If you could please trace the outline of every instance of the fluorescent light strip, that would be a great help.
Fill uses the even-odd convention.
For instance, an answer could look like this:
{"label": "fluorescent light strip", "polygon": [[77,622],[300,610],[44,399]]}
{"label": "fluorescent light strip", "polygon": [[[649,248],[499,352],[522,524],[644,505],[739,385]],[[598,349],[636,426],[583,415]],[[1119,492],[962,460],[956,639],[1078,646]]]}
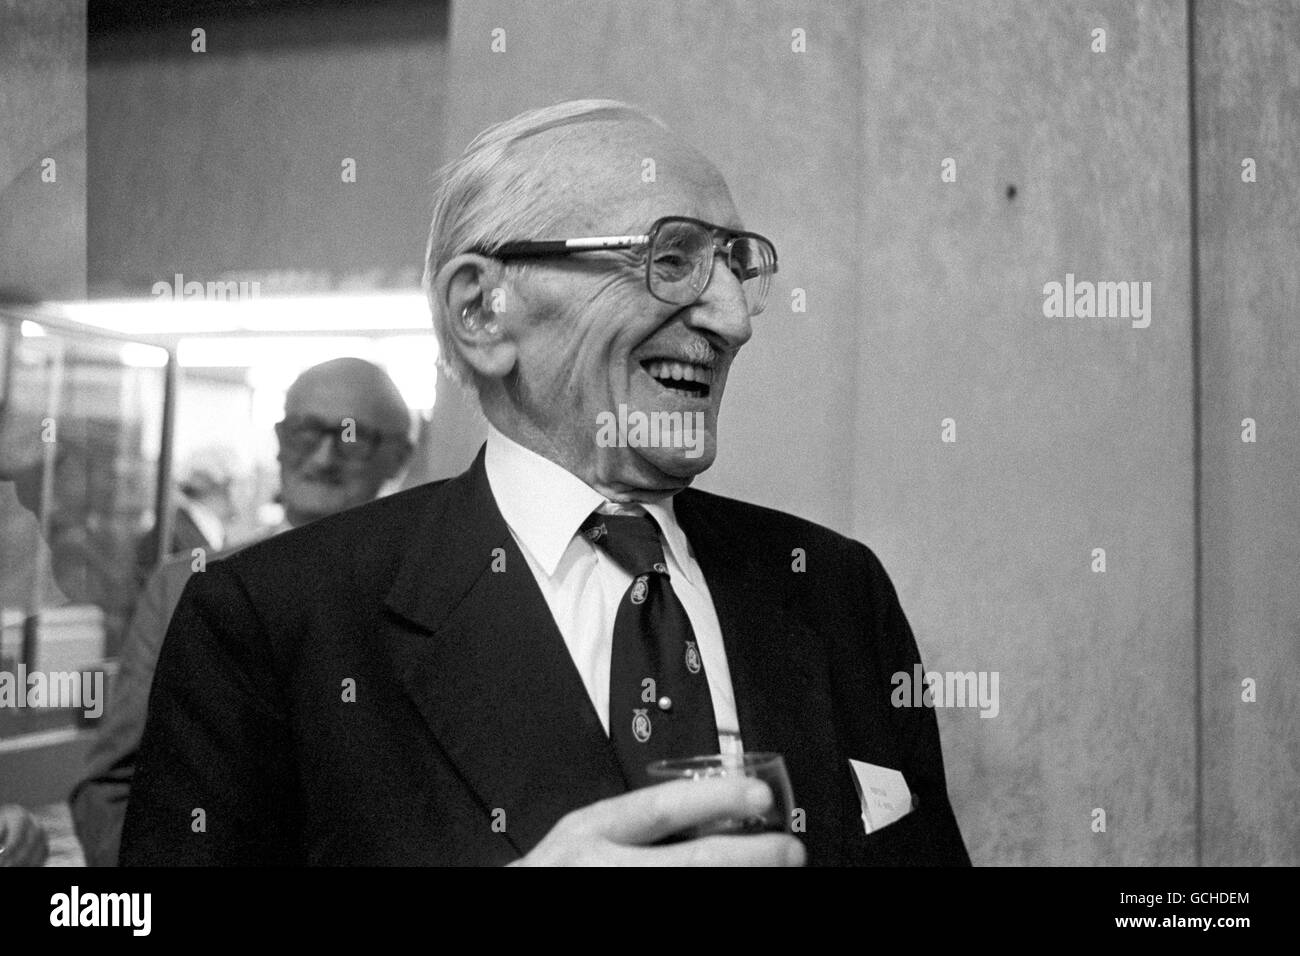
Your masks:
{"label": "fluorescent light strip", "polygon": [[177,361],[182,368],[248,368],[255,379],[264,381],[277,376],[291,378],[309,366],[345,355],[368,359],[385,368],[411,408],[432,409],[437,378],[436,360],[438,352],[436,338],[431,334],[376,337],[348,336],[292,337],[204,337],[182,338],[177,344]]}
{"label": "fluorescent light strip", "polygon": [[231,301],[175,300],[167,297],[103,300],[56,303],[58,314],[84,324],[125,334],[176,335],[249,331],[264,332],[358,332],[399,329],[426,331],[432,327],[427,302],[420,291],[357,295],[270,296]]}

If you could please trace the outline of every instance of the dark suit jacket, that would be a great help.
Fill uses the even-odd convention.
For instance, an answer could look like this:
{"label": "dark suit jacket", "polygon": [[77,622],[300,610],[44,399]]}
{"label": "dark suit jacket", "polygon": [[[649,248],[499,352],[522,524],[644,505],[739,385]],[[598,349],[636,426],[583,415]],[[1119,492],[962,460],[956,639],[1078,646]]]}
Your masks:
{"label": "dark suit jacket", "polygon": [[[108,703],[86,762],[85,774],[68,798],[74,826],[88,866],[117,866],[124,817],[137,753],[146,720],[149,695],[156,663],[170,620],[192,571],[193,559],[188,552],[167,560],[151,575],[140,592],[118,655],[118,668],[111,685]],[[214,561],[234,553],[234,548],[212,555]]]}
{"label": "dark suit jacket", "polygon": [[[347,511],[256,545],[193,576],[174,616],[159,661],[123,838],[122,864],[503,864],[526,854],[566,812],[627,790],[616,756],[534,578],[492,498],[480,454],[468,473]],[[946,792],[934,711],[892,708],[890,676],[919,662],[917,647],[885,571],[867,547],[792,516],[689,489],[675,497],[675,511],[707,580],[723,633],[745,747],[784,754],[807,831],[801,834],[811,864],[969,864]],[[869,836],[864,834],[849,757],[902,771],[916,799],[916,810]],[[804,549],[807,571],[792,571],[794,549]],[[505,571],[491,569],[503,552]]]}

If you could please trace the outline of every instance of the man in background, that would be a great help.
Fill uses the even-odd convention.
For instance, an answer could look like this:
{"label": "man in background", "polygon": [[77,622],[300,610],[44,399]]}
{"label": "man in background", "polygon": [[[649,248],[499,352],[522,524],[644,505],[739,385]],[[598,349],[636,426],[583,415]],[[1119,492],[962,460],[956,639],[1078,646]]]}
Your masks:
{"label": "man in background", "polygon": [[[357,358],[339,358],[310,368],[295,380],[287,392],[284,419],[275,426],[285,522],[276,533],[373,500],[385,484],[398,476],[411,458],[410,412],[391,378],[377,366]],[[88,756],[87,773],[69,797],[75,826],[89,866],[116,866],[123,820],[155,667],[170,618],[193,572],[205,569],[207,561],[230,555],[238,548],[213,554],[198,546],[163,564],[145,584],[123,644],[118,672],[98,736]]]}

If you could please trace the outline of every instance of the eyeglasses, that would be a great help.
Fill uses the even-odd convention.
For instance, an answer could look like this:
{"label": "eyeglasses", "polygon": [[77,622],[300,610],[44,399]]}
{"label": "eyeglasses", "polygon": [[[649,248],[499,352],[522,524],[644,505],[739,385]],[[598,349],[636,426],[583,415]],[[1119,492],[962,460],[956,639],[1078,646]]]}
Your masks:
{"label": "eyeglasses", "polygon": [[307,455],[313,453],[320,445],[321,439],[331,436],[333,452],[342,459],[353,461],[365,461],[371,459],[385,444],[407,444],[407,436],[390,434],[350,422],[335,423],[308,416],[285,419],[274,426],[276,434],[283,447],[297,455]]}
{"label": "eyeglasses", "polygon": [[475,248],[476,253],[505,261],[518,259],[563,256],[594,251],[645,248],[645,278],[650,295],[665,303],[682,306],[695,303],[709,285],[716,256],[725,256],[728,268],[741,284],[750,317],[759,314],[765,307],[772,276],[777,270],[777,253],[771,241],[757,233],[732,230],[689,217],[664,217],[654,222],[646,235],[585,237],[560,240],[510,241],[493,249]]}

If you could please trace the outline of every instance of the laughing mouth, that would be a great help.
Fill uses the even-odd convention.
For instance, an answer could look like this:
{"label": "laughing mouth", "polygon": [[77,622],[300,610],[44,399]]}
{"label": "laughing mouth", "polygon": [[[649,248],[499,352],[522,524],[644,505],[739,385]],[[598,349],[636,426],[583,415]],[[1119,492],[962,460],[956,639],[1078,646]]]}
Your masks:
{"label": "laughing mouth", "polygon": [[705,398],[710,395],[713,378],[713,369],[709,366],[688,362],[654,359],[641,362],[644,370],[666,390],[691,397]]}

